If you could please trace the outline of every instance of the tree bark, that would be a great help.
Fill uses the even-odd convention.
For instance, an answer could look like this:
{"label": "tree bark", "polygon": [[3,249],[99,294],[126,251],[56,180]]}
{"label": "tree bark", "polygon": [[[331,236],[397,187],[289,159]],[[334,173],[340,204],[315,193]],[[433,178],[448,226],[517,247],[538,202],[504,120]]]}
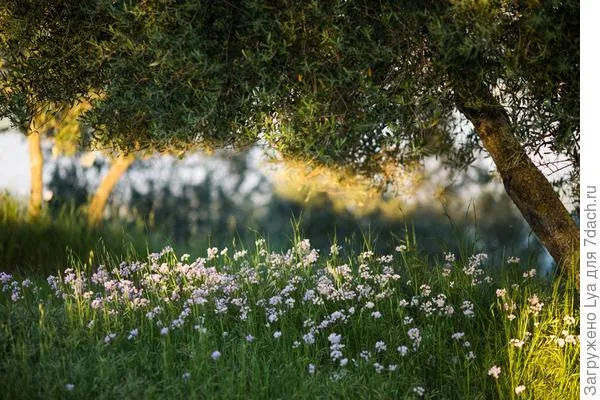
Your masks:
{"label": "tree bark", "polygon": [[31,186],[28,207],[28,212],[29,218],[34,219],[39,217],[41,213],[43,198],[43,154],[41,144],[41,134],[35,128],[31,128],[28,137],[28,145],[30,165]]}
{"label": "tree bark", "polygon": [[113,159],[108,172],[98,187],[91,201],[88,212],[88,225],[91,227],[95,227],[101,222],[105,206],[113,190],[121,176],[124,174],[136,158],[132,155],[120,155]]}
{"label": "tree bark", "polygon": [[471,121],[485,148],[495,163],[497,169],[501,176],[506,192],[515,204],[533,231],[555,260],[562,275],[574,277],[578,288],[579,282],[579,229],[561,201],[549,181],[530,159],[520,142],[513,132],[509,118],[505,110],[487,90],[484,95],[478,97],[484,99],[483,104],[469,105],[460,94],[457,104],[460,111]]}

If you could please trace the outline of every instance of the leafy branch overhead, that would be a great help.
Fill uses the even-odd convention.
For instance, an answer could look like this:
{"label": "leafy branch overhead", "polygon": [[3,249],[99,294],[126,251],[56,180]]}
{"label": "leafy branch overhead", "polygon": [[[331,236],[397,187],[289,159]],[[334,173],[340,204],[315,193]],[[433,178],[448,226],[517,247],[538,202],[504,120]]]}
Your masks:
{"label": "leafy branch overhead", "polygon": [[571,184],[579,181],[579,1],[378,1],[212,1],[63,1],[8,0],[0,8],[0,36],[2,67],[0,114],[20,123],[32,118],[38,105],[47,102],[73,102],[90,93],[96,96],[84,118],[99,142],[120,149],[186,149],[200,145],[206,147],[242,146],[264,140],[286,155],[330,165],[339,165],[369,174],[380,173],[387,162],[401,163],[439,154],[450,166],[465,167],[473,161],[473,151],[484,148],[495,161],[508,193],[557,261],[573,260],[576,228],[544,176],[526,155],[549,151],[564,156],[572,166]]}

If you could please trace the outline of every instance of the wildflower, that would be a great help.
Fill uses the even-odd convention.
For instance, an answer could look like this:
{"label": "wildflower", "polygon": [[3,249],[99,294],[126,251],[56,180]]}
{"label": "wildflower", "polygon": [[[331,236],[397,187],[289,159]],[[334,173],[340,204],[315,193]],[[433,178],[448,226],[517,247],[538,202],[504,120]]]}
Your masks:
{"label": "wildflower", "polygon": [[457,332],[451,335],[452,339],[456,340],[460,340],[461,339],[465,336],[464,332]]}
{"label": "wildflower", "polygon": [[164,327],[160,330],[160,334],[163,335],[163,336],[168,334],[169,330],[169,328],[168,327]]}
{"label": "wildflower", "polygon": [[536,271],[535,269],[531,269],[531,270],[524,272],[523,275],[524,278],[532,278],[536,276]]}
{"label": "wildflower", "polygon": [[212,352],[211,357],[212,359],[216,361],[217,360],[221,357],[221,353],[217,350],[216,350]]}
{"label": "wildflower", "polygon": [[392,372],[396,370],[398,366],[397,364],[391,364],[389,365],[388,366],[388,370]]}
{"label": "wildflower", "polygon": [[567,335],[565,338],[565,342],[571,344],[576,344],[577,342],[577,340],[575,336],[573,335]]}
{"label": "wildflower", "polygon": [[138,328],[135,328],[131,330],[128,336],[128,340],[131,340],[137,337],[139,332]]}
{"label": "wildflower", "polygon": [[109,344],[116,336],[116,334],[114,333],[110,333],[106,335],[104,339],[105,344]]}
{"label": "wildflower", "polygon": [[184,381],[188,381],[190,379],[191,375],[191,373],[190,372],[186,372],[182,374],[182,378]]}
{"label": "wildflower", "polygon": [[511,256],[512,257],[508,257],[507,262],[509,264],[518,264],[520,262],[520,258],[519,257],[515,257]]}
{"label": "wildflower", "polygon": [[398,252],[403,252],[407,250],[407,246],[403,244],[402,245],[396,246],[395,250]]}
{"label": "wildflower", "polygon": [[341,341],[341,334],[331,333],[328,337],[329,342],[333,345],[334,344],[339,344]]}
{"label": "wildflower", "polygon": [[563,320],[566,325],[572,325],[576,322],[574,317],[567,315],[563,318]]}
{"label": "wildflower", "polygon": [[426,297],[430,295],[431,291],[431,287],[428,285],[424,284],[420,286],[420,288],[422,295]]}
{"label": "wildflower", "polygon": [[365,306],[366,308],[370,309],[374,308],[375,304],[372,302],[370,301],[366,303]]}
{"label": "wildflower", "polygon": [[497,289],[496,292],[496,296],[500,298],[500,297],[504,297],[506,295],[507,291],[504,287],[503,289]]}
{"label": "wildflower", "polygon": [[311,363],[310,363],[307,368],[308,369],[308,373],[312,375],[313,374],[315,373],[316,369],[315,365]]}
{"label": "wildflower", "polygon": [[488,375],[494,377],[492,378],[498,379],[501,372],[501,367],[499,367],[495,365],[493,365],[488,371]]}
{"label": "wildflower", "polygon": [[303,335],[303,339],[306,344],[314,344],[315,342],[315,340],[314,336],[312,332],[308,332],[307,334]]}
{"label": "wildflower", "polygon": [[340,366],[342,367],[346,366],[348,362],[348,358],[344,358],[340,360]]}
{"label": "wildflower", "polygon": [[236,261],[241,258],[247,255],[247,251],[245,250],[240,250],[235,252],[233,257],[235,261]]}
{"label": "wildflower", "polygon": [[461,309],[466,317],[470,318],[474,317],[475,313],[474,312],[474,305],[470,301],[466,300],[462,302]]}
{"label": "wildflower", "polygon": [[251,335],[247,335],[245,339],[246,339],[246,341],[250,343],[251,342],[255,339],[255,337]]}
{"label": "wildflower", "polygon": [[374,363],[373,366],[374,367],[376,372],[379,373],[381,373],[385,368],[384,366],[378,363]]}
{"label": "wildflower", "polygon": [[517,339],[511,339],[510,342],[514,347],[518,348],[522,348],[525,343],[525,341]]}
{"label": "wildflower", "polygon": [[538,295],[534,294],[533,296],[528,299],[530,309],[530,313],[531,313],[535,316],[537,316],[541,310],[544,305],[544,303],[539,301]]}
{"label": "wildflower", "polygon": [[68,391],[73,391],[75,387],[75,385],[71,383],[67,383],[66,385],[65,383],[65,389]]}
{"label": "wildflower", "polygon": [[558,346],[562,348],[563,346],[564,348],[566,341],[565,343],[565,339],[561,338],[557,338],[556,337],[555,342]]}
{"label": "wildflower", "polygon": [[506,317],[511,321],[515,319],[516,317],[515,315],[511,313],[512,314],[510,314]]}
{"label": "wildflower", "polygon": [[341,246],[334,244],[335,245],[331,245],[330,250],[330,255],[335,256],[339,255],[339,251],[341,250]]}
{"label": "wildflower", "polygon": [[371,313],[371,317],[375,318],[373,319],[378,319],[382,317],[382,315],[379,311],[375,311]]}
{"label": "wildflower", "polygon": [[466,359],[468,360],[472,360],[476,358],[476,356],[474,352],[472,351],[468,351],[470,352],[466,355]]}
{"label": "wildflower", "polygon": [[416,349],[420,344],[422,338],[421,337],[419,329],[415,327],[408,330],[408,334],[409,338],[413,340],[413,348]]}
{"label": "wildflower", "polygon": [[406,355],[408,351],[408,347],[403,345],[397,348],[397,351],[401,354],[399,355],[404,356]]}
{"label": "wildflower", "polygon": [[280,331],[276,331],[273,333],[273,337],[276,339],[278,339],[280,336],[281,338],[282,332]]}
{"label": "wildflower", "polygon": [[375,345],[375,349],[379,352],[383,352],[387,350],[387,345],[382,341],[377,341]]}
{"label": "wildflower", "polygon": [[520,385],[515,388],[515,393],[516,395],[520,395],[521,393],[525,391],[526,387],[524,385]]}
{"label": "wildflower", "polygon": [[420,397],[424,396],[425,390],[423,387],[419,386],[412,389],[412,391]]}

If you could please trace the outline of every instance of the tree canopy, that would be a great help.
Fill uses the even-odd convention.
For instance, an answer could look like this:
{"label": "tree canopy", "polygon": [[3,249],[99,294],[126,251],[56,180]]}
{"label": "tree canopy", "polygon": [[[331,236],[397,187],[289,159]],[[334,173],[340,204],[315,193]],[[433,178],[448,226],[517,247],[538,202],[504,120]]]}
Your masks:
{"label": "tree canopy", "polygon": [[382,166],[435,154],[454,166],[470,165],[474,150],[485,148],[494,160],[509,195],[557,261],[567,262],[577,257],[578,231],[547,181],[526,155],[547,150],[565,156],[573,167],[571,181],[578,183],[579,147],[579,1],[430,0],[420,1],[224,1],[148,0],[144,1],[64,0],[54,2],[9,0],[0,7],[1,82],[0,115],[21,123],[32,118],[37,107],[46,102],[73,102],[90,92],[96,96],[84,118],[102,144],[122,149],[186,149],[192,146],[243,146],[263,139],[285,155],[332,165],[341,165],[372,174],[383,171]]}

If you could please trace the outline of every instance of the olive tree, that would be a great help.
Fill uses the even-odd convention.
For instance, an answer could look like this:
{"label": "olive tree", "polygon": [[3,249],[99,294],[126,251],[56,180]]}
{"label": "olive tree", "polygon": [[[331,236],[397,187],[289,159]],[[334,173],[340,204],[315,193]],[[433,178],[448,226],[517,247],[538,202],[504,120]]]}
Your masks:
{"label": "olive tree", "polygon": [[[258,141],[268,142],[286,156],[349,169],[373,176],[382,174],[386,166],[437,154],[451,167],[466,167],[472,162],[476,151],[485,151],[493,160],[507,192],[537,236],[564,271],[577,272],[579,230],[550,182],[529,155],[547,151],[562,155],[572,165],[570,184],[578,186],[579,144],[579,1],[564,0],[511,2],[502,0],[298,1],[243,0],[210,2],[157,0],[112,2],[95,0],[74,8],[72,20],[92,21],[90,15],[101,15],[101,23],[92,22],[81,45],[90,49],[80,71],[101,73],[80,78],[101,93],[85,117],[100,142],[121,149],[186,149],[192,146],[241,146]],[[36,56],[20,65],[9,62],[7,68],[27,74]],[[40,36],[52,38],[55,34],[45,30]],[[33,104],[49,96],[45,94],[35,98]],[[10,11],[4,11],[8,19],[14,19]]]}

